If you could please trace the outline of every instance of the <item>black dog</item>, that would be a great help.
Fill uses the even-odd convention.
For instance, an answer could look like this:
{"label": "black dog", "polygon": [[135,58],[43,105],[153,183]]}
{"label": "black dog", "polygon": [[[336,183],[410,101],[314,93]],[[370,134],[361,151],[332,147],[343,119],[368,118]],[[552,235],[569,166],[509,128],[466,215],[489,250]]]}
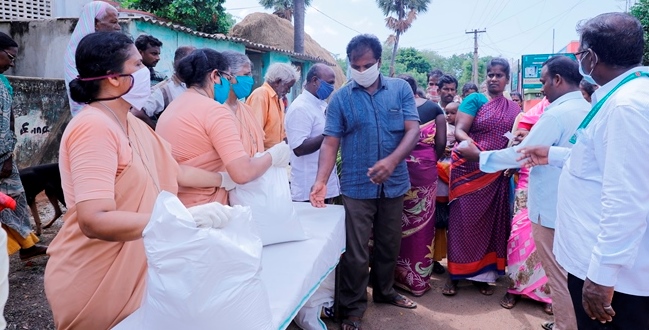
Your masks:
{"label": "black dog", "polygon": [[25,191],[27,202],[31,210],[36,226],[36,235],[41,235],[41,222],[35,200],[37,195],[44,190],[46,195],[53,206],[55,211],[54,217],[42,228],[47,229],[63,214],[57,202],[61,202],[65,206],[65,201],[63,192],[61,186],[61,181],[58,163],[54,163],[26,168],[19,171],[21,181]]}

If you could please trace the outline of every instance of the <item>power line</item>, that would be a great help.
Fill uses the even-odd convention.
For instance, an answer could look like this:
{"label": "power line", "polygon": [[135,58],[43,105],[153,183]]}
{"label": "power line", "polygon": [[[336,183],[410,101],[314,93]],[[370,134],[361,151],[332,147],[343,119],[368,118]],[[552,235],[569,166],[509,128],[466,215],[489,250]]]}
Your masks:
{"label": "power line", "polygon": [[362,34],[363,33],[346,25],[335,19],[324,13],[314,6],[311,6],[311,8],[312,8],[326,17],[343,26],[351,30],[360,34]]}
{"label": "power line", "polygon": [[[533,40],[528,44],[519,50],[521,51],[521,52],[526,49],[533,44],[539,39],[548,31],[552,28],[553,28],[554,24],[551,25],[551,26],[542,32]],[[564,12],[561,16],[562,17],[558,17],[555,23],[561,20],[571,13],[571,11],[585,0],[581,0],[578,2],[568,10]]]}

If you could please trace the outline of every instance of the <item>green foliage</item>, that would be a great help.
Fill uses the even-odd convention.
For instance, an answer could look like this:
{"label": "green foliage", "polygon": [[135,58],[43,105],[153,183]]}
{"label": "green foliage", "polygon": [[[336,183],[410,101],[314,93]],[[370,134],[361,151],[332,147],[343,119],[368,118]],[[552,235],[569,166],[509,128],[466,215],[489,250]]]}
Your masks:
{"label": "green foliage", "polygon": [[[471,58],[464,61],[462,65],[464,69],[461,76],[458,78],[460,85],[460,89],[464,83],[471,81],[472,75],[473,60],[471,55]],[[479,87],[482,82],[486,80],[486,73],[487,63],[494,57],[490,56],[480,57],[478,60],[478,82],[475,84]]]}
{"label": "green foliage", "polygon": [[630,13],[640,21],[643,27],[644,33],[644,47],[643,58],[642,65],[649,65],[649,0],[638,0],[631,8]]}
{"label": "green foliage", "polygon": [[338,57],[336,54],[335,59],[338,65],[342,70],[345,75],[347,75],[347,71],[348,67],[346,58],[344,58]]}
{"label": "green foliage", "polygon": [[[265,6],[263,7],[267,9],[280,10],[291,10],[292,12],[293,6],[293,0],[259,0],[260,5]],[[306,7],[310,6],[311,2],[311,0],[304,0],[305,6]]]}
{"label": "green foliage", "polygon": [[[395,59],[395,75],[404,74],[409,74],[414,77],[419,87],[425,89],[427,86],[427,74],[434,69],[438,69],[445,73],[454,76],[459,80],[459,89],[467,82],[471,80],[473,57],[472,53],[459,54],[455,54],[449,57],[445,57],[432,50],[418,50],[414,48],[400,48]],[[387,76],[389,75],[389,65],[391,58],[391,52],[384,50],[389,47],[385,45],[382,54],[382,60],[381,73]],[[479,58],[479,78],[482,82],[486,77],[486,64],[493,58],[490,56]]]}
{"label": "green foliage", "polygon": [[427,73],[432,70],[430,62],[418,51],[414,48],[402,48],[398,50],[396,58],[396,62],[404,65],[407,72]]}
{"label": "green foliage", "polygon": [[134,9],[146,11],[151,13],[159,17],[201,32],[210,33],[222,33],[226,35],[235,22],[231,15],[226,13],[223,7],[224,0],[122,0],[120,4],[124,7]]}

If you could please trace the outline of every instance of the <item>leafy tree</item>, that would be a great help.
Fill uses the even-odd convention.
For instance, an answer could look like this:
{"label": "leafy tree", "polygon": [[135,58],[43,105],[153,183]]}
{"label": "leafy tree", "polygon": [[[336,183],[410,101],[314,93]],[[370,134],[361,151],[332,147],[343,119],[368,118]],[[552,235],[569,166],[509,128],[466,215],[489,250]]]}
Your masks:
{"label": "leafy tree", "polygon": [[[383,12],[386,17],[386,27],[395,32],[395,35],[391,36],[389,40],[393,46],[389,72],[390,76],[393,76],[395,72],[394,61],[395,61],[398,48],[400,36],[408,30],[412,25],[418,14],[427,11],[427,7],[431,0],[376,0],[378,6]],[[393,14],[397,17],[392,16]]]}
{"label": "leafy tree", "polygon": [[166,19],[185,26],[195,30],[207,33],[219,33],[226,34],[234,24],[235,22],[231,15],[227,14],[222,6],[225,0],[122,0],[120,4],[124,7],[141,10],[149,12],[161,18]]}
{"label": "leafy tree", "polygon": [[[459,87],[461,88],[463,84],[472,80],[472,73],[473,59],[466,59],[463,64],[463,70],[462,75],[458,78],[460,86]],[[480,85],[486,78],[486,71],[487,63],[494,57],[490,56],[480,57],[478,61],[478,88]]]}
{"label": "leafy tree", "polygon": [[[421,52],[413,48],[408,48],[404,49],[400,49],[397,55],[397,57],[394,63],[394,75],[405,74],[412,75],[419,87],[425,89],[427,85],[427,74],[429,69],[421,72],[416,69],[425,69],[425,66],[431,67],[426,58],[421,55]],[[385,51],[382,52],[381,67],[381,73],[386,76],[389,75],[390,67],[386,64],[391,62],[392,52]],[[384,50],[390,46],[384,43]]]}
{"label": "leafy tree", "polygon": [[348,64],[347,61],[346,57],[343,58],[339,57],[336,53],[335,58],[336,62],[338,65],[342,70],[345,75],[347,75]]}
{"label": "leafy tree", "polygon": [[406,70],[410,72],[427,73],[432,69],[430,63],[420,52],[414,48],[403,48],[398,50],[398,52],[395,61],[404,65]]}
{"label": "leafy tree", "polygon": [[[274,10],[273,14],[293,22],[294,6],[294,0],[259,0],[260,5],[261,5],[266,9],[272,9]],[[310,6],[312,0],[304,0],[304,7]]]}
{"label": "leafy tree", "polygon": [[640,21],[643,27],[644,33],[644,47],[643,58],[642,65],[649,65],[649,0],[638,0],[631,8],[630,13]]}

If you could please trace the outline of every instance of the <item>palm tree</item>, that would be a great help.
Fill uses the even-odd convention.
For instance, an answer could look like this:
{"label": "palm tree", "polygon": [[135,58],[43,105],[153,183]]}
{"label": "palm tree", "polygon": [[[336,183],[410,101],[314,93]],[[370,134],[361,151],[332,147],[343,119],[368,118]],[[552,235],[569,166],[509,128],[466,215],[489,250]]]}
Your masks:
{"label": "palm tree", "polygon": [[[293,21],[294,6],[293,5],[294,0],[259,0],[260,5],[261,5],[266,9],[272,9],[274,10],[273,14],[290,21]],[[311,0],[304,0],[304,7],[310,6]]]}
{"label": "palm tree", "polygon": [[[388,38],[388,39],[393,46],[389,75],[394,76],[394,65],[400,37],[404,33],[411,27],[418,14],[427,11],[427,7],[431,0],[377,0],[377,4],[386,17],[386,27],[387,27],[396,33]],[[393,14],[397,17],[392,16]]]}

